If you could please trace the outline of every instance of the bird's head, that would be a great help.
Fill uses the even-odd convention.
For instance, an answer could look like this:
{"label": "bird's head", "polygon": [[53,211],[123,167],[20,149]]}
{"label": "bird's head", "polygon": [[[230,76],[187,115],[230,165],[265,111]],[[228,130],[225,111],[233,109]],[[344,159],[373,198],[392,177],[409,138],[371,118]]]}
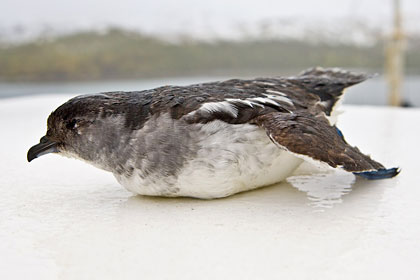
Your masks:
{"label": "bird's head", "polygon": [[81,158],[92,162],[93,151],[98,149],[98,143],[103,127],[104,117],[102,117],[106,103],[103,102],[103,98],[92,96],[81,96],[72,99],[63,104],[50,114],[47,123],[47,133],[41,138],[39,143],[30,148],[27,154],[27,159],[29,162],[36,158],[49,153],[57,153],[67,156]]}
{"label": "bird's head", "polygon": [[91,127],[94,121],[85,112],[81,112],[80,98],[70,100],[59,107],[53,112],[52,112],[48,118],[46,135],[41,138],[39,143],[30,148],[27,155],[27,159],[29,162],[36,158],[49,153],[77,154],[77,148],[78,144],[84,136],[84,132],[90,127]]}

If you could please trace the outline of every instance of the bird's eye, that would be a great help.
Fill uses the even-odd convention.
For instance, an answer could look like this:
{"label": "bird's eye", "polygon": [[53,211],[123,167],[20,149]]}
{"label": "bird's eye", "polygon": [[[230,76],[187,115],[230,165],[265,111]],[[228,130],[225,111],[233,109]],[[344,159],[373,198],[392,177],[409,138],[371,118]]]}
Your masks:
{"label": "bird's eye", "polygon": [[77,121],[77,120],[74,119],[70,121],[66,124],[66,128],[69,129],[74,129],[76,125]]}

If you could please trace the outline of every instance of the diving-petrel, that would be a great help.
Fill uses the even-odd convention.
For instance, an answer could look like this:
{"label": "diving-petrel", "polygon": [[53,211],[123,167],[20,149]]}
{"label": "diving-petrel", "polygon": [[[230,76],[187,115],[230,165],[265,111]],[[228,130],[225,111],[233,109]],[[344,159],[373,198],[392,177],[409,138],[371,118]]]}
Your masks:
{"label": "diving-petrel", "polygon": [[304,71],[300,75],[291,77],[261,78],[244,80],[239,79],[182,86],[165,86],[149,90],[128,92],[111,92],[78,96],[71,99],[56,109],[48,118],[46,135],[41,138],[40,143],[29,149],[27,157],[28,162],[49,152],[80,159],[113,173],[118,181],[127,189],[137,194],[161,196],[185,196],[209,199],[222,197],[268,185],[284,180],[305,160],[320,162],[335,168],[340,168],[368,179],[380,179],[393,177],[400,171],[396,168],[388,169],[347,143],[342,133],[336,126],[335,110],[345,88],[364,81],[369,75],[350,72],[335,68],[325,69],[317,67]]}

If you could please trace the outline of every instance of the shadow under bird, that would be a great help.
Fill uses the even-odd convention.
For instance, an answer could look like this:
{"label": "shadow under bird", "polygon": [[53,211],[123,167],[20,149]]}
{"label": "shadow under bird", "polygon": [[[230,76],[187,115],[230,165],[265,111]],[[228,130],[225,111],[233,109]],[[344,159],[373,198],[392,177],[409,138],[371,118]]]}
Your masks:
{"label": "shadow under bird", "polygon": [[56,153],[66,156],[80,159],[113,173],[118,181],[127,189],[137,194],[163,196],[185,196],[201,198],[218,198],[272,184],[284,180],[305,160],[320,162],[335,168],[340,168],[368,179],[381,179],[396,176],[400,171],[396,168],[388,169],[346,142],[342,133],[336,126],[335,110],[345,88],[363,81],[370,76],[336,69],[325,69],[317,67],[305,71],[298,76],[244,80],[237,79],[186,86],[165,86],[149,90],[134,92],[113,92],[79,96],[71,99],[59,107],[49,116],[47,134],[41,138],[40,143],[29,149],[27,157],[28,161],[49,153]]}

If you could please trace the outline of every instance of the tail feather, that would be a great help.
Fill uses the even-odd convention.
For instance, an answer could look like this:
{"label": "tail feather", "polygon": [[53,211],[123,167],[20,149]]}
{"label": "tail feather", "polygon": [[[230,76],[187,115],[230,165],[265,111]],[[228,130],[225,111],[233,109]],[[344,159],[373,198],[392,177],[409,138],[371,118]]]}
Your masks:
{"label": "tail feather", "polygon": [[305,89],[306,90],[319,96],[324,105],[326,114],[330,115],[335,105],[341,97],[345,88],[346,88],[364,81],[369,78],[373,77],[373,75],[362,73],[357,73],[340,69],[341,68],[326,68],[316,67],[305,70],[298,75],[298,76],[290,78],[289,81]]}
{"label": "tail feather", "polygon": [[369,78],[373,77],[377,74],[358,73],[338,68],[330,68],[315,67],[304,70],[297,77],[314,77],[332,80],[343,84],[344,88],[364,81]]}

